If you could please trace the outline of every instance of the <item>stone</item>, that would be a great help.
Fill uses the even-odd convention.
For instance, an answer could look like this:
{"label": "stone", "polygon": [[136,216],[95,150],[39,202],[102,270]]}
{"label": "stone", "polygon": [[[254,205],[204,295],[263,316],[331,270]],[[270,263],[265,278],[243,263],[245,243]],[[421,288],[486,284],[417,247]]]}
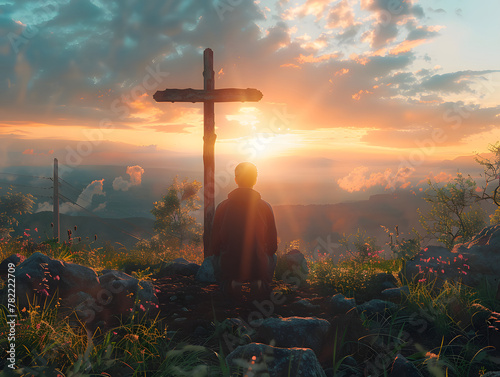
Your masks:
{"label": "stone", "polygon": [[200,268],[199,264],[189,262],[183,258],[178,258],[170,263],[161,266],[159,271],[156,276],[160,278],[162,277],[175,275],[190,276],[195,276]]}
{"label": "stone", "polygon": [[380,295],[383,290],[397,287],[397,279],[390,273],[385,273],[381,272],[370,277],[366,284],[367,286],[366,291],[364,295],[368,298],[372,298]]}
{"label": "stone", "polygon": [[389,377],[423,377],[417,368],[402,355],[398,354],[394,360],[390,372]]}
{"label": "stone", "polygon": [[250,344],[239,346],[226,357],[226,361],[232,375],[242,371],[244,375],[266,375],[276,377],[294,376],[309,377],[326,377],[326,376],[314,353],[311,349],[303,348],[283,348],[257,343],[250,343]]}
{"label": "stone", "polygon": [[409,287],[405,285],[405,286],[394,288],[390,288],[386,289],[381,292],[381,296],[384,300],[389,301],[395,303],[401,303],[404,298],[405,297],[409,295],[410,291],[409,292]]}
{"label": "stone", "polygon": [[209,283],[214,283],[218,280],[216,280],[214,268],[213,261],[215,257],[214,256],[210,256],[206,258],[205,258],[202,264],[198,270],[196,274],[195,279],[200,282]]}
{"label": "stone", "polygon": [[83,266],[54,259],[37,252],[27,259],[16,268],[16,286],[20,311],[34,302],[41,306],[47,303],[56,303],[56,297],[60,300],[59,316],[71,316],[73,312],[91,333],[99,327],[102,332],[113,326],[120,325],[121,320],[126,321],[132,313],[137,313],[140,317],[147,314],[154,315],[158,312],[159,307],[154,288],[151,282],[139,280],[121,271],[105,270],[99,278],[93,269]]}
{"label": "stone", "polygon": [[256,334],[252,337],[252,341],[255,342],[270,344],[274,341],[273,345],[277,347],[289,348],[296,347],[312,349],[316,354],[320,353],[324,342],[324,338],[330,329],[330,323],[326,320],[314,317],[295,317],[279,318],[271,317],[263,320],[255,321],[251,321],[250,325],[256,329]]}
{"label": "stone", "polygon": [[482,377],[500,377],[500,371],[491,371],[493,372],[488,372],[482,375]]}
{"label": "stone", "polygon": [[386,313],[397,309],[398,305],[391,302],[377,299],[373,299],[362,304],[357,307],[359,313],[365,313],[366,316],[370,317],[378,314],[385,315]]}
{"label": "stone", "polygon": [[292,280],[296,282],[298,287],[303,286],[306,282],[309,271],[307,261],[304,255],[297,249],[291,249],[288,253],[284,255],[283,259],[286,267],[286,269],[279,278],[285,281],[294,279]]}
{"label": "stone", "polygon": [[433,246],[423,249],[416,255],[414,259],[406,262],[406,269],[400,272],[400,277],[414,282],[418,281],[425,282],[436,279],[436,287],[441,287],[445,280],[459,281],[468,286],[475,288],[485,282],[493,287],[497,287],[500,283],[500,224],[485,227],[481,232],[474,236],[470,242],[455,245],[451,251],[443,247]]}
{"label": "stone", "polygon": [[346,314],[348,312],[356,308],[356,303],[354,298],[346,298],[343,294],[339,293],[329,298],[327,302],[333,316]]}
{"label": "stone", "polygon": [[301,299],[301,300],[296,301],[292,304],[297,305],[308,309],[315,310],[320,308],[320,305],[316,305],[312,304],[309,300],[305,299]]}
{"label": "stone", "polygon": [[36,300],[37,304],[41,306],[46,302],[50,302],[57,293],[60,298],[68,297],[80,291],[89,293],[99,288],[99,281],[96,272],[92,269],[87,267],[50,258],[39,252],[36,252],[19,265],[16,269],[15,275],[16,279],[16,293],[20,311],[24,308],[28,309],[30,304]]}
{"label": "stone", "polygon": [[0,278],[5,281],[7,281],[8,274],[9,264],[14,264],[16,267],[26,259],[25,255],[20,254],[16,253],[18,254],[13,254],[8,257],[1,262],[0,265]]}

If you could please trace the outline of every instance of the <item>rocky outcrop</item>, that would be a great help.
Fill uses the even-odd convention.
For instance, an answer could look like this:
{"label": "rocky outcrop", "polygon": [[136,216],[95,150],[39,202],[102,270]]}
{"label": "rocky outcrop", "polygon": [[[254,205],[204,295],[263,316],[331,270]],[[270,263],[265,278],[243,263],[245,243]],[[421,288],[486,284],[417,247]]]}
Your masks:
{"label": "rocky outcrop", "polygon": [[198,264],[190,262],[183,258],[177,258],[170,263],[161,266],[159,271],[156,276],[160,278],[162,277],[174,275],[191,276],[196,275],[200,267]]}
{"label": "rocky outcrop", "polygon": [[156,313],[158,309],[158,302],[153,285],[149,282],[139,280],[123,272],[112,270],[105,270],[100,277],[93,269],[80,265],[50,258],[42,253],[36,252],[16,267],[16,293],[19,309],[22,313],[24,308],[28,309],[35,304],[41,306],[54,304],[60,300],[59,315],[70,315],[74,314],[91,329],[99,328],[104,329],[119,324],[121,320],[126,320],[131,314],[136,312],[141,315],[148,313]]}
{"label": "rocky outcrop", "polygon": [[298,317],[278,318],[273,317],[267,318],[262,321],[252,321],[250,324],[256,329],[256,333],[252,338],[253,341],[262,343],[271,344],[271,342],[278,347],[289,348],[296,347],[312,349],[316,354],[320,353],[326,335],[330,328],[330,323],[326,320],[313,317]]}
{"label": "rocky outcrop", "polygon": [[216,281],[215,273],[214,268],[213,261],[215,257],[214,256],[210,256],[204,259],[202,264],[198,270],[195,277],[197,281],[207,283],[215,283]]}
{"label": "rocky outcrop", "polygon": [[231,375],[241,372],[245,375],[256,375],[282,377],[288,376],[293,377],[326,377],[325,373],[312,350],[307,348],[283,348],[257,343],[250,343],[250,344],[238,347],[225,358],[230,370]]}
{"label": "rocky outcrop", "polygon": [[493,287],[498,287],[500,280],[500,225],[493,225],[485,228],[469,242],[456,245],[451,251],[445,248],[437,246],[431,246],[421,250],[413,260],[407,262],[405,267],[400,273],[400,277],[403,281],[424,282],[436,279],[437,286],[441,286],[445,280],[460,281],[464,284],[472,287],[476,287],[485,280]]}

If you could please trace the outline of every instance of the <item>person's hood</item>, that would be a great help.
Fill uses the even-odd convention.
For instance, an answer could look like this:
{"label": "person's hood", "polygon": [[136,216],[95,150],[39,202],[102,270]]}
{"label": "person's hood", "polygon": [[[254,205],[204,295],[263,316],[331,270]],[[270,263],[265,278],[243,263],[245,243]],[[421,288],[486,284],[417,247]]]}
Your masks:
{"label": "person's hood", "polygon": [[261,194],[251,188],[237,188],[228,194],[228,199],[230,200],[241,201],[257,201],[261,199]]}

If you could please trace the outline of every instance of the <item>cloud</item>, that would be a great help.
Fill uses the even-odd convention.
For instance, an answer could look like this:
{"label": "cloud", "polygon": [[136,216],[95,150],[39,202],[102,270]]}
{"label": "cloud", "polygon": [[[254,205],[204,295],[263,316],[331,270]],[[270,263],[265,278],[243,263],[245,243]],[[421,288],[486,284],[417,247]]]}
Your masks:
{"label": "cloud", "polygon": [[130,177],[130,182],[120,177],[115,178],[112,185],[114,190],[119,191],[128,191],[130,187],[140,185],[142,181],[142,174],[144,173],[144,169],[137,165],[133,166],[128,166],[126,172]]}
{"label": "cloud", "polygon": [[425,179],[423,179],[416,184],[418,185],[427,185],[428,180],[430,180],[436,183],[438,183],[449,182],[453,180],[453,176],[450,174],[443,171],[435,175],[431,172],[427,175]]}
{"label": "cloud", "polygon": [[[93,199],[95,195],[104,196],[107,194],[103,191],[104,183],[104,179],[99,180],[94,180],[82,190],[75,203],[68,201],[64,201],[60,203],[59,210],[60,214],[73,214],[82,212],[85,208],[89,210],[92,206]],[[49,211],[53,211],[53,204],[48,202],[43,202],[38,204],[38,207],[35,212]],[[101,207],[101,203],[97,208]]]}
{"label": "cloud", "polygon": [[355,16],[352,8],[347,0],[342,0],[331,8],[327,17],[327,28],[343,28],[343,29],[354,26],[355,21]]}
{"label": "cloud", "polygon": [[476,71],[468,70],[466,71],[461,71],[443,74],[437,74],[427,78],[421,83],[421,87],[425,90],[446,93],[456,93],[467,92],[474,93],[474,89],[470,86],[478,80],[484,79],[484,75],[500,72],[500,70],[490,70]]}
{"label": "cloud", "polygon": [[364,166],[360,166],[351,171],[348,175],[342,178],[337,181],[339,187],[351,193],[363,190],[364,191],[369,188],[376,186],[382,186],[386,189],[405,188],[409,187],[412,184],[408,180],[415,170],[413,167],[399,168],[396,173],[393,174],[392,170],[388,168],[383,172],[376,172],[368,175],[369,169]]}

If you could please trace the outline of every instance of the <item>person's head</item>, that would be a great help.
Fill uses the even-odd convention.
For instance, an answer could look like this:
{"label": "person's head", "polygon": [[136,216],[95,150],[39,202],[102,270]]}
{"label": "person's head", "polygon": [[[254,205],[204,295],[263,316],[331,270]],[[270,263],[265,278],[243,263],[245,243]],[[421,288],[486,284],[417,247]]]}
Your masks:
{"label": "person's head", "polygon": [[253,164],[249,162],[242,162],[236,166],[235,171],[235,181],[239,187],[252,188],[256,184],[257,178],[257,167]]}

